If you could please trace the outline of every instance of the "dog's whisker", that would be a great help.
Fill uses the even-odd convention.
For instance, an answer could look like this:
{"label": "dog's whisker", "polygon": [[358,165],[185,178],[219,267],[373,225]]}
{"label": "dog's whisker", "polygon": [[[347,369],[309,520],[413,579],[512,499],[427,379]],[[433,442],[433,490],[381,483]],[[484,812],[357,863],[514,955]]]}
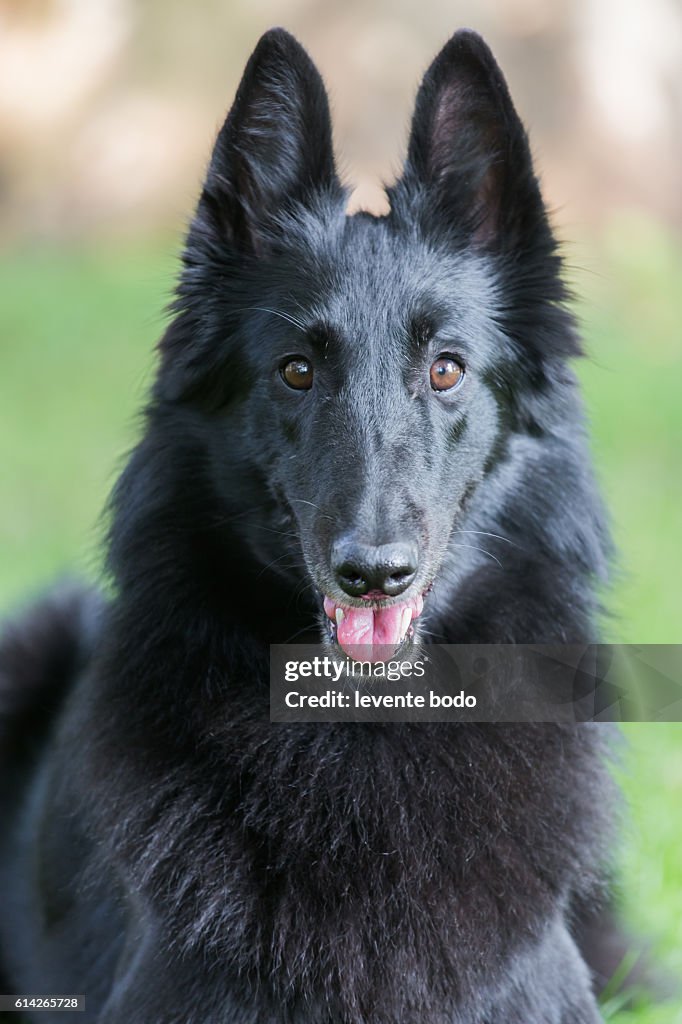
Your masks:
{"label": "dog's whisker", "polygon": [[220,516],[216,517],[211,520],[211,525],[228,525],[231,523],[252,515],[258,512],[266,511],[270,507],[262,503],[261,505],[253,506],[243,510],[240,512],[230,516]]}
{"label": "dog's whisker", "polygon": [[318,511],[323,518],[327,519],[332,522],[336,522],[335,517],[328,514],[324,513],[320,507],[310,500],[297,498],[288,498],[289,502],[295,502],[300,503],[311,506]]}
{"label": "dog's whisker", "polygon": [[295,531],[286,531],[260,524],[250,524],[249,528],[253,527],[255,529],[273,534],[285,538],[297,540],[298,542],[299,536]]}
{"label": "dog's whisker", "polygon": [[285,569],[283,570],[294,568],[300,565],[299,561],[294,561],[286,565],[279,565],[286,557],[291,559],[292,553],[288,551],[267,563],[257,574],[255,578],[257,580],[261,578],[267,571],[277,565],[279,569]]}
{"label": "dog's whisker", "polygon": [[[258,530],[262,532],[266,532],[283,538],[298,541],[299,535],[294,531],[289,531],[281,530],[261,524],[251,522],[248,529]],[[233,520],[225,520],[217,519],[212,522],[212,526],[218,526],[227,525]]]}
{"label": "dog's whisker", "polygon": [[244,311],[258,311],[268,313],[280,317],[305,334],[308,330],[307,326],[300,320],[282,311],[267,307],[257,306],[250,307],[244,307]]}
{"label": "dog's whisker", "polygon": [[296,587],[287,606],[289,607],[293,604],[298,608],[298,603],[305,593],[309,590],[317,590],[316,586],[313,580],[304,578]]}
{"label": "dog's whisker", "polygon": [[452,531],[453,533],[468,534],[473,534],[490,537],[494,539],[500,540],[518,548],[520,546],[507,537],[486,531],[458,529],[458,528]]}
{"label": "dog's whisker", "polygon": [[495,561],[500,567],[500,568],[504,568],[500,559],[486,549],[476,546],[472,545],[462,544],[458,542],[455,542],[455,546],[460,548],[464,548],[472,550],[478,551],[486,555]]}

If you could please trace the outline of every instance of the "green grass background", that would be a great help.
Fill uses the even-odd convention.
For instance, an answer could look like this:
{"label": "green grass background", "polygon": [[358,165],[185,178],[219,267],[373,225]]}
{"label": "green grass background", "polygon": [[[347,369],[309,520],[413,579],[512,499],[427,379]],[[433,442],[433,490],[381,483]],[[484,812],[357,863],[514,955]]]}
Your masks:
{"label": "green grass background", "polygon": [[[99,518],[106,496],[138,431],[137,417],[153,367],[154,345],[163,327],[162,309],[170,296],[178,240],[159,239],[149,243],[25,247],[0,257],[0,613],[29,597],[63,572],[96,574],[100,563]],[[682,569],[682,341],[682,261],[678,244],[649,222],[622,218],[596,243],[568,249],[589,358],[579,366],[591,421],[595,462],[613,517],[622,563],[608,602],[615,615],[608,627],[611,639],[643,643],[682,642],[679,574]],[[629,745],[621,772],[628,803],[619,874],[626,918],[638,932],[647,936],[672,977],[682,979],[682,730],[681,724],[634,724],[625,728]],[[620,1012],[613,1002],[604,1011],[614,1024],[682,1024],[682,1000]]]}

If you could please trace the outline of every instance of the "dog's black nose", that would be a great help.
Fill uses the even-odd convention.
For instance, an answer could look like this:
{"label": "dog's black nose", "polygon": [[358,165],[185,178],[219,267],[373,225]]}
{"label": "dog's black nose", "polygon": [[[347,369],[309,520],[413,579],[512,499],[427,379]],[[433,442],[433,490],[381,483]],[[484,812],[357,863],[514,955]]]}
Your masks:
{"label": "dog's black nose", "polygon": [[417,570],[418,556],[416,545],[406,543],[395,543],[377,546],[364,545],[347,538],[343,538],[334,544],[332,551],[332,567],[339,585],[349,596],[358,597],[370,594],[395,596],[405,591],[414,579]]}

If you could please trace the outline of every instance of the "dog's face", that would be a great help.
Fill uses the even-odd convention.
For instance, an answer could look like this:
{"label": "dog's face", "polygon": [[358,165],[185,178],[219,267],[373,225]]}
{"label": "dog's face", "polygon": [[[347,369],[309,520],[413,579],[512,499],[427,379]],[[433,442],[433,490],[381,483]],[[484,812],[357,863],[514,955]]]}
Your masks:
{"label": "dog's face", "polygon": [[404,176],[390,191],[391,214],[345,216],[345,198],[335,175],[327,104],[321,79],[302,49],[284,32],[266,34],[249,62],[233,108],[219,136],[187,247],[176,320],[166,336],[159,391],[166,400],[192,404],[204,423],[215,487],[239,534],[262,571],[309,578],[319,596],[323,632],[349,655],[365,659],[391,658],[414,639],[426,596],[469,500],[503,454],[506,436],[530,416],[520,397],[540,387],[547,354],[539,350],[542,338],[519,336],[517,319],[532,325],[532,312],[514,310],[514,295],[542,295],[543,314],[561,299],[552,241],[523,133],[500,73],[485,45],[471,33],[457,33],[429,68],[417,100]]}
{"label": "dog's face", "polygon": [[[238,376],[251,382],[247,392],[226,414],[225,446],[238,430],[252,466],[266,483],[282,521],[260,524],[294,534],[309,574],[324,601],[326,628],[348,653],[370,657],[389,656],[415,633],[412,623],[422,611],[423,597],[434,579],[459,511],[493,459],[503,416],[494,381],[500,366],[500,334],[484,311],[491,308],[494,287],[480,261],[431,250],[392,222],[364,218],[340,219],[334,230],[320,233],[318,244],[289,240],[287,290],[264,287],[242,325]],[[282,535],[252,530],[246,521],[245,537],[256,544],[263,562],[277,561],[283,553]],[[226,458],[225,496],[232,486]],[[219,465],[222,442],[218,438],[216,460]],[[358,650],[372,643],[376,650]]]}

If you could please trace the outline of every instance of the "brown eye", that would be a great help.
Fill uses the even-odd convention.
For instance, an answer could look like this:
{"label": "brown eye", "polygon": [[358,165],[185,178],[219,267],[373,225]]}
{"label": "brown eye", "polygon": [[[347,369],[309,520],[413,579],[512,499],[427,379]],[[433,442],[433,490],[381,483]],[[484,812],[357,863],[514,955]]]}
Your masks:
{"label": "brown eye", "polygon": [[308,390],[312,387],[313,381],[313,368],[311,363],[303,357],[295,357],[283,365],[280,372],[286,384],[293,389],[298,390]]}
{"label": "brown eye", "polygon": [[433,363],[430,369],[430,383],[433,390],[439,392],[444,392],[453,390],[456,386],[460,384],[464,375],[464,366],[452,356],[448,354],[441,354]]}

